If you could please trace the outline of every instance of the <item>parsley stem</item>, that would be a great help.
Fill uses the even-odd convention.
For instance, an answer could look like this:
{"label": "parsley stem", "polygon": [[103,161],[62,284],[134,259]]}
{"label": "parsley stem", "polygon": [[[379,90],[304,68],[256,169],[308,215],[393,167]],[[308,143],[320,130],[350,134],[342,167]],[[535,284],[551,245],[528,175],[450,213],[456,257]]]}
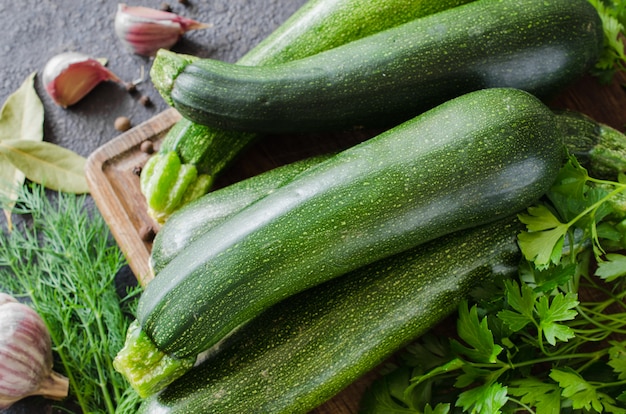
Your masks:
{"label": "parsley stem", "polygon": [[620,380],[622,381],[608,382],[594,383],[595,388],[598,389],[605,388],[618,387],[626,385],[626,380]]}
{"label": "parsley stem", "polygon": [[498,360],[494,363],[478,363],[465,361],[466,364],[476,368],[490,368],[499,367],[499,369],[506,368],[505,370],[513,370],[529,366],[533,366],[537,364],[548,363],[569,360],[597,360],[608,352],[607,348],[595,352],[583,353],[559,354],[545,357],[532,359],[516,362],[509,361],[509,362]]}
{"label": "parsley stem", "polygon": [[524,409],[529,413],[532,414],[536,414],[536,411],[535,411],[528,405],[524,403],[520,400],[512,397],[511,395],[507,395],[507,399],[512,402],[516,404]]}

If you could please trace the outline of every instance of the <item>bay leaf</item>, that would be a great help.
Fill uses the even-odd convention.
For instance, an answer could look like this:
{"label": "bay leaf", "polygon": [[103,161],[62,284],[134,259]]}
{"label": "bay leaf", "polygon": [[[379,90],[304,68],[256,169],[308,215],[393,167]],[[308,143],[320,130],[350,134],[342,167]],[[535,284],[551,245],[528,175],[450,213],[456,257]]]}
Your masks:
{"label": "bay leaf", "polygon": [[24,173],[28,179],[53,190],[71,193],[88,193],[89,191],[84,171],[86,159],[78,154],[66,148],[44,141],[17,140],[0,141],[0,154],[7,159],[16,167]]}
{"label": "bay leaf", "polygon": [[[43,105],[34,88],[34,80],[37,72],[32,72],[15,92],[8,97],[0,110],[0,141],[18,139],[37,141],[43,141],[43,130],[44,110]],[[17,198],[17,191],[25,181],[25,174],[5,158],[0,160],[0,196],[7,221],[8,228],[12,229],[11,212]]]}

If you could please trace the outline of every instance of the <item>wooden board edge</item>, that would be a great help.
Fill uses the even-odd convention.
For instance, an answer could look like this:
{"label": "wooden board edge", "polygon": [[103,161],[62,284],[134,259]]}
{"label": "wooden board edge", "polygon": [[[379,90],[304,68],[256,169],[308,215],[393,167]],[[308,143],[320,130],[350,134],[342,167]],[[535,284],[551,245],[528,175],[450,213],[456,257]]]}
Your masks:
{"label": "wooden board edge", "polygon": [[147,216],[147,208],[143,207],[144,214],[136,214],[133,219],[122,203],[110,178],[106,173],[107,168],[111,167],[113,161],[124,154],[137,153],[142,143],[147,140],[155,140],[165,134],[173,124],[180,119],[179,113],[171,108],[132,128],[100,147],[88,156],[85,167],[85,174],[92,198],[124,255],[131,269],[142,286],[146,285],[153,277],[152,271],[149,265],[149,259],[151,248],[151,242],[142,240],[140,233],[141,221],[146,225],[154,224],[153,220]]}

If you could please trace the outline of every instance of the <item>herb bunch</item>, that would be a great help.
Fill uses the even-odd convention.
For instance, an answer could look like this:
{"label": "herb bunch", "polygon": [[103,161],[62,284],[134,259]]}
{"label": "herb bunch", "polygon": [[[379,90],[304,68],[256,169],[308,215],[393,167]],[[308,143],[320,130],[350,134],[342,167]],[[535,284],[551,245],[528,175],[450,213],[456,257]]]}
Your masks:
{"label": "herb bunch", "polygon": [[603,51],[598,62],[596,63],[593,73],[601,80],[605,82],[610,82],[614,74],[619,71],[626,71],[626,52],[625,48],[626,44],[625,28],[626,24],[626,3],[622,0],[588,0],[596,9],[601,19],[604,32],[604,44]]}
{"label": "herb bunch", "polygon": [[55,369],[70,379],[70,394],[83,413],[97,413],[134,412],[138,399],[123,377],[113,369],[112,360],[123,344],[139,288],[130,288],[122,299],[116,291],[115,276],[125,263],[125,259],[111,238],[108,227],[100,215],[86,204],[86,197],[62,192],[49,194],[39,184],[21,189],[13,212],[24,218],[11,232],[3,232],[0,236],[0,289],[15,296],[24,298],[41,316],[50,330],[55,356]]}
{"label": "herb bunch", "polygon": [[489,288],[483,287],[471,299],[461,304],[456,319],[456,331],[446,335],[427,335],[407,348],[394,369],[375,382],[362,401],[362,411],[366,413],[442,413],[461,412],[490,414],[497,413],[626,413],[626,254],[626,176],[614,181],[593,179],[572,156],[544,200],[518,216],[527,229],[519,235],[519,245],[524,258],[520,265],[519,278],[495,281]]}

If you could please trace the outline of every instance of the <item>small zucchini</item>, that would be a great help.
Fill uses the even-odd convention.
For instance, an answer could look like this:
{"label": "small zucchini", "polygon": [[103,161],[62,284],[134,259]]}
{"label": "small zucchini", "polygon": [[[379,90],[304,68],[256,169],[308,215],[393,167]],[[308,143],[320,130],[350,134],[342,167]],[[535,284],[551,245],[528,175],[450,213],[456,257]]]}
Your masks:
{"label": "small zucchini", "polygon": [[235,332],[206,360],[172,383],[160,393],[148,397],[139,408],[138,414],[221,414],[226,413],[291,414],[306,413],[326,401],[456,310],[461,299],[468,297],[472,288],[483,282],[497,278],[515,276],[521,255],[516,245],[516,235],[522,228],[517,219],[509,218],[485,226],[459,232],[431,241],[425,245],[378,262],[284,300]]}
{"label": "small zucchini", "polygon": [[534,96],[516,89],[484,89],[449,101],[407,122],[340,153],[300,174],[297,178],[242,210],[207,232],[177,255],[147,286],[138,303],[137,317],[142,329],[162,352],[180,357],[195,355],[212,346],[238,326],[289,296],[360,267],[449,233],[507,216],[528,206],[544,193],[558,172],[565,152],[561,135],[554,114]]}
{"label": "small zucchini", "polygon": [[212,59],[197,59],[193,61],[169,51],[160,51],[150,74],[153,82],[163,97],[185,117],[197,123],[233,130],[280,133],[395,125],[453,97],[481,88],[510,87],[525,90],[541,98],[553,95],[589,70],[597,60],[603,47],[603,27],[596,9],[586,0],[479,0],[424,17],[302,59],[275,65],[252,67],[236,65]]}
{"label": "small zucchini", "polygon": [[[236,64],[254,66],[281,63],[309,56],[417,18],[466,3],[474,0],[411,0],[309,0],[271,34],[243,56]],[[214,179],[234,158],[256,139],[257,135],[223,130],[200,125],[183,118],[166,135],[158,152],[151,157],[142,172],[142,192],[146,197],[149,214],[159,222],[165,222],[172,212],[209,190]]]}

